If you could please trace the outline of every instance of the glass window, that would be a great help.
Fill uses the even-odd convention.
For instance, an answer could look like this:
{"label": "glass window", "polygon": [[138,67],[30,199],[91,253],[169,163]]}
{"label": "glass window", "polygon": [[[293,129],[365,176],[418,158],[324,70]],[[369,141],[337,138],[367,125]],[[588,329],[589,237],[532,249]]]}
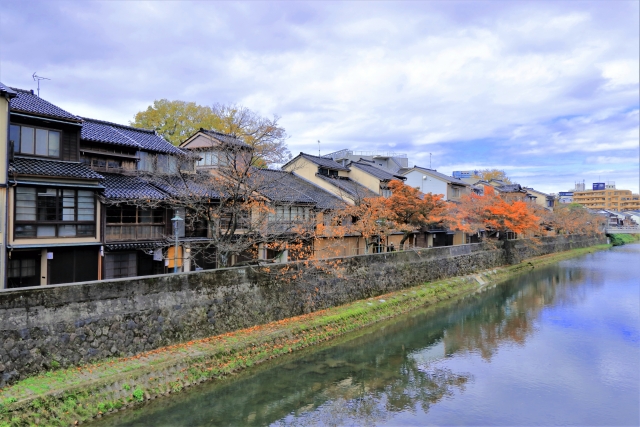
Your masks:
{"label": "glass window", "polygon": [[58,216],[57,197],[57,189],[45,189],[37,188],[37,197],[38,221],[54,221],[59,220]]}
{"label": "glass window", "polygon": [[54,225],[39,225],[37,228],[37,237],[55,237],[56,233],[56,226]]}
{"label": "glass window", "polygon": [[135,206],[130,206],[126,205],[122,207],[122,223],[136,223],[137,221],[137,210]]}
{"label": "glass window", "polygon": [[72,237],[76,236],[76,225],[62,225],[58,227],[58,236],[61,237]]}
{"label": "glass window", "polygon": [[15,236],[24,238],[31,237],[66,237],[89,236],[95,235],[95,197],[92,191],[82,190],[23,187],[17,187],[15,191]]}
{"label": "glass window", "polygon": [[28,127],[23,126],[21,130],[21,134],[20,153],[30,154],[34,154],[34,128]]}
{"label": "glass window", "polygon": [[76,208],[75,199],[75,190],[63,190],[63,197],[62,201],[63,205],[62,214],[62,221],[75,221],[75,211],[76,213],[75,206]]}
{"label": "glass window", "polygon": [[48,155],[51,157],[60,157],[60,132],[54,131],[49,131],[48,138]]}
{"label": "glass window", "polygon": [[27,277],[36,276],[36,259],[15,259],[13,260],[9,260],[8,278]]}
{"label": "glass window", "polygon": [[33,127],[16,125],[10,125],[10,140],[13,141],[14,152],[21,154],[34,154],[39,156],[56,157],[60,157],[60,146],[61,132]]}
{"label": "glass window", "polygon": [[153,172],[154,171],[153,164],[153,156],[146,152],[138,152],[139,160],[140,158],[138,165],[138,170],[143,171],[149,172]]}
{"label": "glass window", "polygon": [[36,221],[36,189],[34,188],[16,187],[16,219],[24,221]]}
{"label": "glass window", "polygon": [[36,134],[35,154],[42,156],[48,156],[48,130],[42,129],[36,129],[35,136]]}
{"label": "glass window", "polygon": [[15,153],[20,152],[20,126],[14,125],[10,125],[10,134],[9,138],[10,140],[13,144],[13,149]]}
{"label": "glass window", "polygon": [[95,203],[94,194],[92,191],[78,190],[78,221],[93,221],[95,214]]}

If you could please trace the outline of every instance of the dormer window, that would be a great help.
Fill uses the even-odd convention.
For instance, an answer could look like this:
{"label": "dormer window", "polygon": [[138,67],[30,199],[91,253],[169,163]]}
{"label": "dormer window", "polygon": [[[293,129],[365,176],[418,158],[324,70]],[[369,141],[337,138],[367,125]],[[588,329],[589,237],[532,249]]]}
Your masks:
{"label": "dormer window", "polygon": [[10,140],[13,144],[14,154],[20,154],[60,158],[61,131],[18,125],[10,125]]}
{"label": "dormer window", "polygon": [[320,174],[325,176],[337,178],[338,177],[338,173],[336,170],[332,170],[325,168],[319,168],[319,172]]}

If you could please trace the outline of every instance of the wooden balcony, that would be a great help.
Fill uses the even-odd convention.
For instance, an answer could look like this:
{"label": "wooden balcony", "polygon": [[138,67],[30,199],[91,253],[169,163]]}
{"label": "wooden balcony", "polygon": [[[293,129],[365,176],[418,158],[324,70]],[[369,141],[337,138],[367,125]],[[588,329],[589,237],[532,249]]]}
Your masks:
{"label": "wooden balcony", "polygon": [[114,225],[109,223],[106,227],[106,242],[126,241],[149,240],[155,240],[162,239],[165,234],[165,225],[129,224],[120,224]]}

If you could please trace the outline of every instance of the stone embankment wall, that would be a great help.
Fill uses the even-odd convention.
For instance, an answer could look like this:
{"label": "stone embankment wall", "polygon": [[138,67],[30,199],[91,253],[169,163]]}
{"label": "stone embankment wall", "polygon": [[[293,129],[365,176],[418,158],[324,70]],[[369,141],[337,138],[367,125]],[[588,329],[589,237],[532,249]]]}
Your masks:
{"label": "stone embankment wall", "polygon": [[255,267],[243,267],[179,274],[21,289],[0,292],[0,387],[40,371],[59,366],[67,366],[114,357],[131,355],[163,346],[218,334],[314,311],[378,295],[436,279],[469,274],[533,256],[603,243],[602,239],[572,236],[561,238],[544,238],[538,245],[518,241],[496,246],[475,244],[340,258],[311,264],[302,262]]}

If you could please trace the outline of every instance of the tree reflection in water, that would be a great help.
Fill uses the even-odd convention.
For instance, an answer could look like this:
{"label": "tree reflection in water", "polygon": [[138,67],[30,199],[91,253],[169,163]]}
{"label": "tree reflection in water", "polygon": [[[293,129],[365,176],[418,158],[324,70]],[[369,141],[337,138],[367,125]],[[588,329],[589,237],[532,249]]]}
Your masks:
{"label": "tree reflection in water", "polygon": [[[583,270],[558,270],[553,275],[547,270],[533,272],[526,276],[528,281],[527,286],[517,286],[517,291],[505,296],[504,300],[499,303],[483,305],[445,330],[444,337],[445,350],[448,355],[462,351],[477,352],[486,360],[490,360],[497,348],[508,342],[523,346],[525,341],[534,331],[535,325],[543,309],[548,306],[559,305],[573,305],[584,299],[592,287],[584,286],[585,274]],[[601,286],[602,281],[594,280],[590,282],[596,287]]]}
{"label": "tree reflection in water", "polygon": [[[501,343],[510,342],[521,344],[533,333],[536,321],[544,306],[574,302],[589,291],[573,288],[586,279],[577,269],[554,266],[532,272],[515,279],[511,283],[438,307],[427,309],[383,323],[345,338],[342,342],[327,348],[292,356],[250,371],[231,381],[197,387],[185,394],[172,397],[170,401],[156,401],[139,411],[106,418],[99,425],[207,426],[212,425],[373,425],[387,422],[402,413],[428,412],[431,406],[447,396],[463,392],[466,384],[473,380],[472,375],[438,368],[430,362],[461,351],[478,352],[489,360]],[[591,276],[586,282],[597,286],[603,281]]]}

